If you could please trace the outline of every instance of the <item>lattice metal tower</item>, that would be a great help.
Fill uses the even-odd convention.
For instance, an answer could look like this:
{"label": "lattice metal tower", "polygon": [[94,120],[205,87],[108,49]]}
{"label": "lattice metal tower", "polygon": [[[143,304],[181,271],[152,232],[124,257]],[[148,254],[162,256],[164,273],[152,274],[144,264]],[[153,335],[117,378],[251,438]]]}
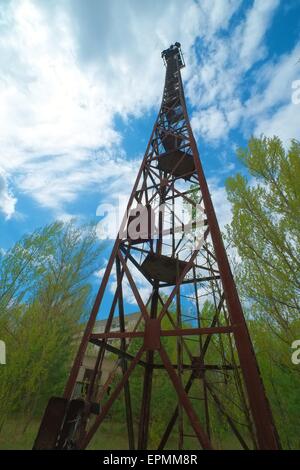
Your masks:
{"label": "lattice metal tower", "polygon": [[[233,447],[267,449],[276,449],[280,446],[236,288],[229,264],[188,116],[180,71],[184,64],[179,42],[162,52],[166,73],[162,103],[116,240],[62,398],[51,398],[45,412],[34,448],[85,448],[108,416],[116,400],[125,400],[124,420],[127,427],[129,449],[156,448],[205,449]],[[158,385],[167,381],[171,384],[169,411],[160,439],[149,439],[149,429],[156,426],[151,416],[161,407]],[[92,348],[98,350],[83,397],[78,397],[78,375],[86,353]],[[128,328],[124,288],[131,293],[140,314],[135,326]],[[133,403],[131,396],[132,379],[142,384],[140,398]],[[94,327],[99,311],[102,318],[107,318],[105,332],[95,332]],[[105,357],[115,357],[115,366],[105,378],[103,373]],[[227,429],[226,434],[231,436],[230,445],[217,433],[221,425]],[[108,284],[109,280],[115,280],[113,296]],[[143,279],[143,297],[139,286]]]}

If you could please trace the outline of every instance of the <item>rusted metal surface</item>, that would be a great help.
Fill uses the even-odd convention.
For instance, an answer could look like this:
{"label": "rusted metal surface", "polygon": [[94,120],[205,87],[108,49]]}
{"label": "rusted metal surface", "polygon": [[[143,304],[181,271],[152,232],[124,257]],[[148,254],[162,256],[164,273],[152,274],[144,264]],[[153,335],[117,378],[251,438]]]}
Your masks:
{"label": "rusted metal surface", "polygon": [[145,326],[144,339],[144,346],[145,350],[153,350],[151,351],[159,350],[161,345],[160,341],[161,333],[160,321],[157,319],[151,319],[151,318],[146,322]]}
{"label": "rusted metal surface", "polygon": [[60,397],[51,397],[45,410],[39,429],[37,436],[34,443],[33,450],[48,450],[55,449],[57,444],[58,439],[65,417],[68,405],[68,400],[64,398]]}
{"label": "rusted metal surface", "polygon": [[[135,450],[134,427],[133,422],[132,403],[131,399],[130,386],[128,380],[124,385],[124,402],[125,408],[128,439],[129,450]],[[120,261],[117,257],[116,264],[117,283],[120,288],[119,301],[119,317],[120,331],[125,333],[125,318],[123,297],[122,284],[122,274]],[[125,375],[128,369],[127,361],[126,356],[126,341],[123,337],[120,342],[120,347],[122,355],[121,358],[121,365],[123,376]]]}
{"label": "rusted metal surface", "polygon": [[158,162],[158,168],[161,170],[179,177],[187,177],[192,174],[195,170],[194,160],[192,156],[187,154],[181,150],[174,150],[174,151],[166,153],[162,155]]}
{"label": "rusted metal surface", "polygon": [[171,285],[176,283],[176,279],[178,276],[178,271],[180,275],[188,264],[186,262],[162,255],[158,255],[153,253],[149,253],[143,262],[141,266],[141,270],[152,279],[167,283]]}
{"label": "rusted metal surface", "polygon": [[[161,321],[157,320],[155,324],[159,333],[159,336],[163,337],[166,336],[182,336],[203,335],[208,336],[216,334],[227,333],[232,333],[234,330],[234,326],[207,327],[199,328],[176,328],[169,330],[160,329],[159,325]],[[145,336],[150,334],[147,329],[147,325],[150,323],[147,319],[145,331],[138,331],[132,332],[130,331],[120,332],[96,333],[91,335],[91,343],[95,340],[111,339],[132,338],[145,338]]]}
{"label": "rusted metal surface", "polygon": [[65,449],[65,450],[78,448],[78,443],[82,430],[80,425],[86,407],[91,411],[92,404],[87,403],[82,399],[74,399],[69,402],[63,426],[61,431],[59,440],[57,446],[58,449]]}
{"label": "rusted metal surface", "polygon": [[[211,198],[188,117],[180,72],[184,64],[179,43],[162,52],[166,70],[165,85],[160,109],[103,278],[65,389],[65,397],[67,404],[71,400],[79,372],[89,344],[98,348],[92,378],[89,384],[87,399],[78,424],[77,441],[73,444],[78,448],[86,448],[120,394],[124,393],[128,448],[148,449],[152,406],[159,407],[160,403],[153,403],[154,375],[164,373],[174,389],[175,405],[167,421],[158,448],[163,450],[171,435],[175,433],[179,448],[184,450],[186,441],[192,436],[195,448],[210,449],[214,447],[214,430],[211,424],[211,409],[224,416],[235,439],[242,449],[278,449],[280,444],[260,375],[251,341],[221,235]],[[106,353],[114,354],[116,361],[114,371],[107,379],[100,394],[97,392]],[[142,396],[138,403],[132,403],[130,391],[130,380],[135,369],[141,370]],[[66,409],[50,429],[53,436],[39,434],[37,441],[51,447],[57,440],[58,427],[66,420]],[[141,314],[139,322],[132,328],[127,322],[125,291],[131,295],[130,301]],[[170,358],[162,344],[167,337],[176,339],[176,360]],[[94,331],[98,313],[108,320],[104,331]],[[135,218],[145,207],[148,226],[140,227]],[[91,419],[91,407],[97,396],[100,401],[100,415]],[[184,221],[183,213],[174,210],[177,204],[182,208],[190,204],[189,222]],[[64,438],[66,448],[73,445],[69,429]],[[108,291],[111,299],[110,307],[103,308],[103,299]],[[233,389],[238,402],[235,407],[230,400]],[[147,282],[148,291],[140,287],[140,278]],[[133,420],[133,407],[139,416],[138,425]],[[134,235],[133,226],[138,228],[138,236]],[[109,397],[103,392],[112,387]],[[190,427],[186,431],[185,415]],[[46,432],[42,422],[41,433]]]}
{"label": "rusted metal surface", "polygon": [[262,381],[258,365],[247,326],[245,320],[242,308],[225,249],[212,201],[200,159],[195,139],[192,132],[186,108],[181,77],[180,78],[181,85],[180,90],[185,116],[190,135],[190,142],[193,153],[200,186],[216,257],[222,281],[224,293],[231,322],[239,326],[235,331],[235,340],[238,352],[253,417],[255,424],[257,437],[260,449],[278,449],[280,446],[279,438]]}
{"label": "rusted metal surface", "polygon": [[168,356],[163,347],[159,352],[162,359],[164,365],[168,373],[176,391],[178,395],[180,401],[188,417],[198,439],[203,449],[207,450],[212,449],[212,445],[208,437],[203,430],[200,424],[199,419],[193,408],[191,403],[186,392],[182,386],[174,369],[171,364]]}

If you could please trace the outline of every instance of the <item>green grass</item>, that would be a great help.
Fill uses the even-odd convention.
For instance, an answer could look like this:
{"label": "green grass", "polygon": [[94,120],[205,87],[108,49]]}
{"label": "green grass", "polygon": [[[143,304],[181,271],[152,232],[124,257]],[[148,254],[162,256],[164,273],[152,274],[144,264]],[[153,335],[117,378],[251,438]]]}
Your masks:
{"label": "green grass", "polygon": [[[34,421],[30,424],[25,432],[23,432],[24,424],[22,421],[16,419],[12,419],[7,421],[0,434],[0,450],[22,450],[31,449],[37,433],[39,425],[39,420]],[[95,435],[88,448],[90,449],[109,450],[127,449],[128,447],[126,430],[124,425],[117,423],[115,424],[110,421],[105,421],[101,427]]]}
{"label": "green grass", "polygon": [[3,427],[0,434],[0,450],[16,450],[31,449],[38,429],[38,422],[32,422],[27,428],[26,432],[23,432],[24,424],[23,422],[16,419],[11,420],[7,421]]}
{"label": "green grass", "polygon": [[[37,433],[39,425],[39,420],[34,421],[30,424],[25,432],[23,432],[24,424],[23,422],[16,419],[7,421],[0,434],[0,450],[22,450],[31,449]],[[96,434],[90,444],[89,449],[110,450],[127,449],[127,437],[125,427],[119,424],[113,424],[109,421],[104,423],[100,430]]]}
{"label": "green grass", "polygon": [[[30,424],[25,432],[23,432],[24,424],[21,420],[11,419],[4,426],[0,434],[0,450],[22,450],[31,449],[37,433],[39,425],[39,420],[34,421]],[[92,450],[123,450],[128,449],[127,434],[125,425],[120,423],[115,423],[111,420],[107,420],[102,425],[93,438],[88,448]],[[198,449],[197,440],[195,439],[185,439],[185,443],[184,448],[187,450],[193,450]],[[177,448],[177,440],[174,435],[167,444],[166,449],[173,450]],[[240,448],[234,440],[230,439],[226,443],[224,447],[228,449],[235,449]],[[215,443],[216,448],[221,447],[219,443]],[[151,449],[151,442],[148,448]]]}

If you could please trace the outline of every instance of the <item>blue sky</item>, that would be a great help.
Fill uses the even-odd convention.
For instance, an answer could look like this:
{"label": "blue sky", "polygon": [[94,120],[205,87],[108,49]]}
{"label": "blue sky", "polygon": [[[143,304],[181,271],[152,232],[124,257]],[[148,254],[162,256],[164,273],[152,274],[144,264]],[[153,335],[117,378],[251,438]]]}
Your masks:
{"label": "blue sky", "polygon": [[97,220],[96,211],[99,204],[116,202],[119,195],[126,197],[132,186],[158,110],[163,87],[164,69],[159,52],[176,41],[181,42],[186,64],[183,75],[185,89],[191,120],[221,226],[230,221],[231,214],[224,188],[225,178],[240,170],[234,150],[245,143],[252,134],[280,135],[287,147],[291,138],[299,138],[300,106],[292,102],[292,83],[300,78],[300,0],[180,0],[88,0],[0,0],[0,248],[6,250],[23,234],[56,219],[66,220],[76,216],[80,221]]}

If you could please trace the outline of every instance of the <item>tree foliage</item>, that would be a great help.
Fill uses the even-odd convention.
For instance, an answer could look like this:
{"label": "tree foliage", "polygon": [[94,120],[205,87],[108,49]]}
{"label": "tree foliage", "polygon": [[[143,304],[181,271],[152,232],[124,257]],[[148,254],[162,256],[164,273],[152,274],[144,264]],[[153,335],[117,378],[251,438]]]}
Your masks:
{"label": "tree foliage", "polygon": [[227,180],[227,191],[229,200],[232,204],[233,214],[232,224],[229,228],[229,236],[242,261],[238,270],[239,285],[242,292],[252,303],[251,308],[252,313],[258,316],[262,315],[264,320],[269,322],[271,328],[279,328],[285,330],[285,337],[289,342],[293,334],[291,327],[299,318],[300,261],[299,256],[300,230],[300,187],[299,183],[300,171],[300,142],[293,141],[289,151],[285,152],[282,143],[277,137],[272,139],[262,138],[252,138],[247,149],[237,152],[241,162],[245,165],[251,176],[250,180],[240,174]]}
{"label": "tree foliage", "polygon": [[79,330],[80,321],[87,309],[91,289],[90,276],[96,269],[96,264],[101,248],[97,242],[94,227],[77,227],[73,221],[67,224],[57,222],[36,231],[31,235],[24,237],[2,256],[0,271],[0,323],[1,339],[6,342],[7,354],[7,364],[1,368],[0,383],[0,426],[4,423],[7,417],[16,413],[23,415],[27,424],[36,413],[42,412],[49,396],[62,392],[76,344],[76,334]]}
{"label": "tree foliage", "polygon": [[[247,148],[238,150],[238,156],[245,170],[227,180],[227,194],[232,206],[233,217],[227,233],[228,239],[237,252],[235,275],[244,304],[250,330],[264,382],[284,448],[299,448],[300,424],[300,367],[291,363],[291,343],[300,337],[299,300],[300,276],[299,246],[300,236],[300,143],[294,140],[286,151],[279,138],[251,138]],[[50,395],[61,394],[78,341],[81,321],[87,311],[91,291],[90,276],[96,269],[96,264],[101,248],[97,242],[94,227],[77,227],[74,223],[64,224],[56,222],[24,237],[5,254],[0,254],[0,338],[7,343],[7,366],[1,367],[0,384],[0,427],[13,415],[22,416],[25,426],[35,416],[40,416]],[[152,417],[150,432],[150,445],[156,447],[177,402],[176,392],[165,370],[156,369],[153,376]],[[208,380],[216,383],[227,409],[237,422],[242,421],[233,404],[240,393],[233,382],[220,383],[218,378],[211,375]],[[135,427],[138,428],[143,379],[143,370],[137,367],[130,379]],[[210,424],[223,446],[229,435],[228,423],[213,405],[213,399],[209,398]],[[112,410],[113,419],[121,423],[125,421],[124,397],[120,395]],[[177,339],[165,337],[162,342],[172,361],[177,362]],[[213,340],[207,358],[213,364],[220,356],[220,344]],[[206,302],[202,314],[209,319],[214,315],[214,306]],[[130,345],[129,352],[134,355],[142,344],[139,338]],[[236,356],[236,351],[226,347],[222,354]],[[166,317],[163,323],[164,329],[172,328]],[[197,388],[192,394],[201,397],[201,390]],[[200,405],[195,403],[203,423]],[[183,374],[183,383],[187,382],[187,374]],[[196,190],[191,197],[195,199],[198,195]],[[155,360],[158,364],[161,360],[156,354]]]}
{"label": "tree foliage", "polygon": [[251,138],[247,148],[238,150],[238,156],[248,173],[247,177],[239,173],[227,180],[227,190],[228,198],[232,205],[233,218],[228,230],[228,236],[233,246],[237,248],[238,260],[235,272],[238,285],[247,309],[252,335],[266,386],[284,445],[290,447],[299,448],[299,425],[300,403],[299,397],[300,377],[300,368],[291,363],[291,343],[300,337],[299,298],[300,276],[299,244],[300,240],[300,143],[294,139],[287,151],[278,137],[269,138]]}

